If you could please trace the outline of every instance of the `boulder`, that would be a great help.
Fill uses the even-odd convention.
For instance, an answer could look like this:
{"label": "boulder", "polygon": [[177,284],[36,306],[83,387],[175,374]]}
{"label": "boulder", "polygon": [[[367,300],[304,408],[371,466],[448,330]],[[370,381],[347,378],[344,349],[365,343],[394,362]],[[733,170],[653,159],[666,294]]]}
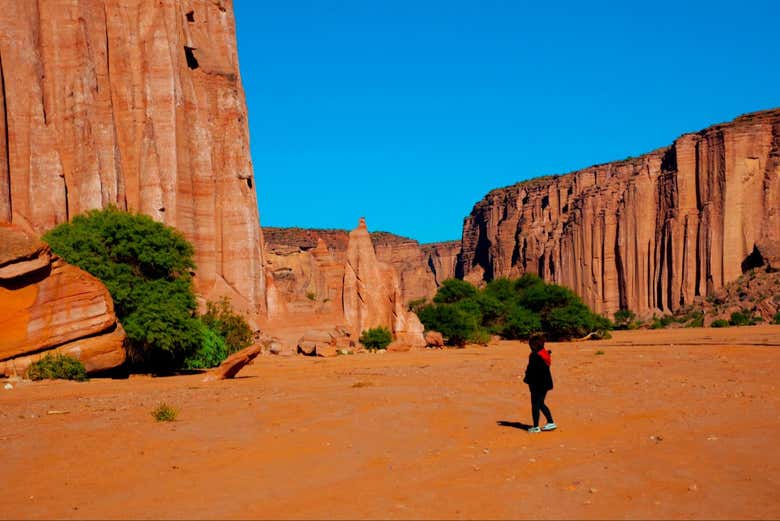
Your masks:
{"label": "boulder", "polygon": [[0,327],[3,333],[0,337],[0,374],[22,374],[31,363],[50,351],[63,352],[81,360],[89,372],[97,372],[119,366],[124,362],[126,355],[123,345],[124,331],[118,324],[110,294],[98,279],[52,255],[48,247],[33,235],[17,227],[6,225],[0,227]]}
{"label": "boulder", "polygon": [[442,334],[436,331],[429,331],[425,333],[425,342],[427,347],[432,347],[436,348],[440,347],[444,347],[444,339]]}

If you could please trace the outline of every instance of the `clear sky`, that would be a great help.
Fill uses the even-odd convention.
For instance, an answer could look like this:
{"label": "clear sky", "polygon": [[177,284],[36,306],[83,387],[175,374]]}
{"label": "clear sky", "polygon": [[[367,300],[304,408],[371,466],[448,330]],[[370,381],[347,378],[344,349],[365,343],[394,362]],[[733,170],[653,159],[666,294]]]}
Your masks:
{"label": "clear sky", "polygon": [[565,172],[642,153],[671,143],[678,135],[729,120],[745,112],[780,106],[780,1],[660,0],[653,1],[391,0],[234,0],[238,31],[240,65],[248,103],[251,144],[262,225],[352,229],[364,215],[371,230],[389,231],[427,242],[460,238],[463,219],[489,190],[537,176]]}

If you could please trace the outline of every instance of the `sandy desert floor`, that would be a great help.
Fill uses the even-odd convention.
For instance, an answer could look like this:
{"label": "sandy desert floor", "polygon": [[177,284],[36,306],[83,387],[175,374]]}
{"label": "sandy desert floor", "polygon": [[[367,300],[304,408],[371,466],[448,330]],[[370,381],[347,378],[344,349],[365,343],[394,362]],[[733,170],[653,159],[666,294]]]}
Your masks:
{"label": "sandy desert floor", "polygon": [[[529,393],[520,380],[528,350],[522,342],[503,342],[496,346],[401,353],[351,355],[328,359],[261,357],[234,380],[204,384],[200,375],[161,378],[95,379],[89,382],[18,382],[13,390],[0,390],[0,518],[553,518],[780,518],[780,382],[780,325],[742,328],[617,332],[611,341],[551,345],[556,388],[547,399],[561,428],[551,433],[529,434],[520,427],[530,421]],[[163,400],[180,409],[176,423],[155,423],[149,412]]]}

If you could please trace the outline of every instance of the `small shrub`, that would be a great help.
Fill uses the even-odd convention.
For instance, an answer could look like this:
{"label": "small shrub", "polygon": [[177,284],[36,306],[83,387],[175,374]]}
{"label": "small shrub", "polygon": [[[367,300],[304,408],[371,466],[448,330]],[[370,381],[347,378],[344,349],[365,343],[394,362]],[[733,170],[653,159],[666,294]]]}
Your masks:
{"label": "small shrub", "polygon": [[372,382],[368,381],[359,381],[354,383],[353,383],[351,387],[354,388],[360,388],[369,387],[374,385]]}
{"label": "small shrub", "polygon": [[631,324],[635,321],[636,315],[631,311],[627,309],[620,309],[614,313],[614,323],[616,329],[630,329]]}
{"label": "small shrub", "polygon": [[703,327],[704,323],[704,311],[695,311],[690,313],[685,317],[688,321],[685,325],[686,328],[696,328]]}
{"label": "small shrub", "polygon": [[151,413],[151,414],[157,422],[171,422],[175,421],[178,414],[178,411],[173,407],[169,405],[165,402],[161,402]]}
{"label": "small shrub", "polygon": [[316,295],[315,293],[310,291],[306,293],[306,297],[311,301],[315,301],[316,299]]}
{"label": "small shrub", "polygon": [[728,327],[730,325],[728,321],[724,319],[717,319],[711,323],[711,327],[715,328],[719,328]]}
{"label": "small shrub", "polygon": [[227,350],[227,355],[232,354],[251,345],[253,341],[253,334],[252,330],[242,315],[235,312],[232,308],[228,299],[224,296],[219,302],[207,302],[207,312],[199,318],[210,329],[218,333],[224,340]]}
{"label": "small shrub", "polygon": [[668,327],[674,320],[674,317],[670,315],[664,315],[660,317],[654,316],[650,325],[650,329],[660,329]]}
{"label": "small shrub", "polygon": [[58,353],[48,353],[41,358],[30,365],[27,371],[27,376],[30,380],[59,379],[80,381],[84,381],[88,380],[86,370],[82,362],[72,357]]}
{"label": "small shrub", "polygon": [[602,350],[599,350],[595,352],[595,355],[603,355],[606,353]]}
{"label": "small shrub", "polygon": [[387,328],[380,326],[380,327],[372,328],[365,330],[360,336],[359,340],[368,350],[386,349],[388,345],[392,342],[392,334]]}
{"label": "small shrub", "polygon": [[773,320],[773,324],[780,325],[780,311],[779,311],[774,315]]}
{"label": "small shrub", "polygon": [[743,310],[744,311],[736,311],[732,313],[729,320],[729,324],[733,326],[741,326],[754,325],[755,321],[751,315]]}

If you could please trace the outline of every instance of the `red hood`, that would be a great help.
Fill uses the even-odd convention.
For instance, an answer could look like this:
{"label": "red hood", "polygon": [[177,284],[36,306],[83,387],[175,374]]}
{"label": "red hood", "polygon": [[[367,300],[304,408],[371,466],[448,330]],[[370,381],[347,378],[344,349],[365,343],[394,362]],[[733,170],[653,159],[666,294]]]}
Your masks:
{"label": "red hood", "polygon": [[551,366],[551,354],[546,349],[542,348],[542,349],[537,352],[537,353],[544,361],[548,366]]}

